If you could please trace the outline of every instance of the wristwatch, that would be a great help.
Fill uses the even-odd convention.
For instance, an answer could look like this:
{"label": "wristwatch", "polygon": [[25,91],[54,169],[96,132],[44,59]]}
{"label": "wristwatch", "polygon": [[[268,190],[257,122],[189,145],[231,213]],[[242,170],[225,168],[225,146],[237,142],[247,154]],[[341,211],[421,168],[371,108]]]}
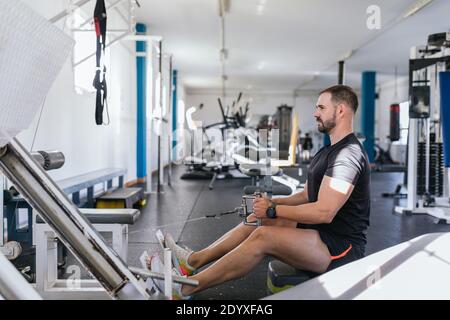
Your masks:
{"label": "wristwatch", "polygon": [[271,204],[266,211],[266,214],[268,218],[272,219],[276,218],[276,208],[277,204],[275,202],[271,201]]}

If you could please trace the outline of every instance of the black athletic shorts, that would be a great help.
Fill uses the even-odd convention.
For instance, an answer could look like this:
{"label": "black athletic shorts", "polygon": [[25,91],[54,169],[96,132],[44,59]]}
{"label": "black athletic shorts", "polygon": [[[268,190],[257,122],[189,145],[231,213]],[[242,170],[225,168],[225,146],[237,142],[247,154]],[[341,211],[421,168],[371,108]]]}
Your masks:
{"label": "black athletic shorts", "polygon": [[331,233],[324,230],[317,226],[308,225],[304,225],[298,224],[296,227],[306,229],[312,229],[317,230],[320,236],[322,241],[326,244],[331,255],[331,262],[327,270],[328,271],[337,268],[346,264],[364,257],[364,247],[353,244],[346,239],[340,236]]}

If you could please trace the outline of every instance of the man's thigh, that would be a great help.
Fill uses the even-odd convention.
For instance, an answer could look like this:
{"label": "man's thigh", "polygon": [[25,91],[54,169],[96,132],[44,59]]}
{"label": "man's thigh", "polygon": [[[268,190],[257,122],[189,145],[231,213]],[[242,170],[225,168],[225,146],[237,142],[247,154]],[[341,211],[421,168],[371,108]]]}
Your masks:
{"label": "man's thigh", "polygon": [[331,255],[326,245],[321,239],[319,234],[316,230],[295,228],[290,228],[274,226],[261,227],[259,231],[264,239],[267,239],[264,244],[266,253],[282,261],[299,269],[322,273],[326,271],[331,261]]}

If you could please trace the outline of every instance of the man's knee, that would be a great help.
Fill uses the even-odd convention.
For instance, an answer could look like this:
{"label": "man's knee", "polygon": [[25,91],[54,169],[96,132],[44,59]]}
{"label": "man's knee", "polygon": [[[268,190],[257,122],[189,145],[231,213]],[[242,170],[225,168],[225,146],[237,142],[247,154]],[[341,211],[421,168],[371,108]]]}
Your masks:
{"label": "man's knee", "polygon": [[257,227],[252,233],[249,238],[252,241],[261,241],[263,242],[268,239],[268,235],[270,231],[270,227],[264,226],[259,226],[261,227]]}
{"label": "man's knee", "polygon": [[269,251],[270,247],[270,237],[269,235],[271,227],[260,226],[255,229],[248,238],[247,243],[252,246],[252,252],[255,254],[265,254]]}

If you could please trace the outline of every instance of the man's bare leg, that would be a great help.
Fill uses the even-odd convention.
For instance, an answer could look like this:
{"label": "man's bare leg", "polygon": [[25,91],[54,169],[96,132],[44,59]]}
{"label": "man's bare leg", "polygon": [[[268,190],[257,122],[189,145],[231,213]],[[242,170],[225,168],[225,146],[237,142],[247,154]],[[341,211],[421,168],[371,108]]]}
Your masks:
{"label": "man's bare leg", "polygon": [[225,255],[211,266],[190,278],[199,281],[199,286],[195,287],[184,285],[181,292],[185,295],[190,295],[221,283],[244,276],[248,273],[267,255],[273,256],[297,268],[320,273],[325,272],[331,260],[330,254],[327,247],[322,241],[316,230],[310,230],[272,226],[263,226],[254,230],[251,235],[233,250]]}
{"label": "man's bare leg", "polygon": [[[256,227],[252,226],[248,226],[241,223],[206,248],[196,252],[193,252],[189,257],[188,261],[189,265],[197,269],[207,264],[220,258],[238,246],[256,230]],[[271,220],[265,219],[263,224],[266,225],[295,228],[297,223],[293,221],[284,219],[275,219]],[[249,221],[256,219],[254,217],[250,216]]]}

